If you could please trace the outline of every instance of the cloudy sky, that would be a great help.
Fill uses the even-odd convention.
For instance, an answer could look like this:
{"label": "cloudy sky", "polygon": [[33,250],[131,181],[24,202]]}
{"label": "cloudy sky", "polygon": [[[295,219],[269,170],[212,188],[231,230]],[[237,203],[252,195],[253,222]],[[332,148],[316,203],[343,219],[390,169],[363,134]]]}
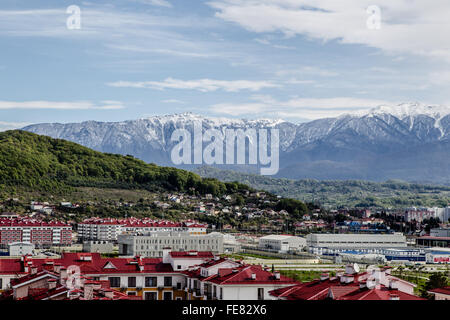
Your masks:
{"label": "cloudy sky", "polygon": [[[414,101],[433,104],[450,104],[450,1],[434,0],[431,6],[427,0],[215,0],[208,1],[164,0],[67,1],[63,0],[2,0],[0,4],[0,131],[39,122],[75,122],[87,120],[118,121],[187,111],[205,115],[247,118],[280,118],[297,122],[332,116],[380,105]],[[68,10],[71,5],[80,8],[80,21],[76,11]]]}

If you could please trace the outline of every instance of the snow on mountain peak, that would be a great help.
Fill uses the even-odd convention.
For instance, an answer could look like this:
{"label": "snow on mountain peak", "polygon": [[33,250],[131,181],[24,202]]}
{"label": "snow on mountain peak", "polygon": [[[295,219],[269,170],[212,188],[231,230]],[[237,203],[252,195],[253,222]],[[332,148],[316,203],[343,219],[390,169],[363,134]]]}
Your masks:
{"label": "snow on mountain peak", "polygon": [[152,116],[145,119],[153,122],[158,121],[156,122],[162,123],[182,121],[201,121],[209,123],[215,127],[218,127],[230,125],[234,125],[245,126],[246,124],[251,125],[255,125],[262,124],[269,127],[277,125],[286,121],[279,119],[257,119],[255,120],[239,119],[223,117],[214,117],[204,116],[190,112],[183,112],[185,113],[162,115],[164,116]]}
{"label": "snow on mountain peak", "polygon": [[433,118],[438,119],[450,114],[450,107],[446,106],[435,105],[431,105],[414,102],[415,103],[403,103],[395,106],[381,105],[377,107],[366,110],[362,110],[355,112],[349,115],[360,117],[371,116],[386,114],[391,115],[399,119],[404,119],[408,117],[414,117],[420,115],[425,115]]}

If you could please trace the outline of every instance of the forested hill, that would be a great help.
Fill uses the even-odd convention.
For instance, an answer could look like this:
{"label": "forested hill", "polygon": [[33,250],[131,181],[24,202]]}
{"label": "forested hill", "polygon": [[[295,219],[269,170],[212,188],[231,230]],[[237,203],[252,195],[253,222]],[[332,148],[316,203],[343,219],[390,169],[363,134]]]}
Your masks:
{"label": "forested hill", "polygon": [[167,167],[161,167],[154,164],[148,164],[131,156],[125,156],[114,154],[101,153],[71,142],[39,135],[19,130],[0,132],[0,188],[4,189],[10,187],[23,187],[38,190],[56,192],[79,186],[108,187],[127,189],[139,188],[154,191],[170,190],[183,192],[194,189],[201,194],[210,193],[216,195],[234,191],[238,189],[248,189],[247,186],[236,183],[224,183],[215,179],[203,178],[196,174],[188,171]]}
{"label": "forested hill", "polygon": [[426,185],[394,180],[379,183],[359,180],[328,180],[324,181],[309,179],[295,180],[291,179],[275,178],[215,168],[207,166],[202,166],[193,171],[204,177],[212,177],[224,181],[237,181],[257,189],[262,189],[284,197],[292,198],[307,202],[312,202],[329,208],[352,207],[364,207],[403,208],[411,206],[446,206],[450,201],[450,186]]}

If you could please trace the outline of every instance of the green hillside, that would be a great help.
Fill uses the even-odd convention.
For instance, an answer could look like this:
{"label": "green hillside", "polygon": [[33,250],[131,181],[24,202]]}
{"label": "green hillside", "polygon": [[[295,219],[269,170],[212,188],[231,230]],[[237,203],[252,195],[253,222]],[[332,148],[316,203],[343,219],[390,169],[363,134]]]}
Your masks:
{"label": "green hillside", "polygon": [[196,174],[188,171],[148,164],[131,156],[101,153],[71,142],[52,138],[18,130],[0,132],[0,187],[3,191],[16,188],[26,188],[33,190],[60,192],[76,187],[116,188],[125,189],[144,189],[152,191],[168,190],[181,191],[196,191],[201,194],[210,193],[216,195],[249,187],[236,183],[223,183],[215,179],[202,178]]}
{"label": "green hillside", "polygon": [[450,186],[426,185],[393,180],[380,183],[376,182],[353,180],[341,181],[337,180],[321,181],[309,179],[296,180],[249,174],[228,170],[223,170],[206,166],[202,166],[194,171],[204,177],[212,177],[224,181],[238,181],[257,189],[262,189],[284,197],[294,198],[306,202],[312,202],[329,208],[352,207],[368,207],[401,208],[412,206],[446,206],[450,201]]}

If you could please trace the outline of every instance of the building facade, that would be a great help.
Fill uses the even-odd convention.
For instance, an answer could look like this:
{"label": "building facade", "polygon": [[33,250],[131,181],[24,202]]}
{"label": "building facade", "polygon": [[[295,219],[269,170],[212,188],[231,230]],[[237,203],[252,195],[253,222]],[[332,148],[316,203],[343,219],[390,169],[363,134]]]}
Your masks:
{"label": "building facade", "polygon": [[15,256],[32,255],[35,247],[32,243],[24,242],[16,242],[8,244],[8,251],[10,256]]}
{"label": "building facade", "polygon": [[214,253],[223,253],[223,235],[219,233],[215,233],[199,235],[193,235],[186,231],[182,232],[152,232],[142,235],[118,235],[119,251],[119,255],[132,256],[138,255],[148,257],[163,257],[164,248],[168,247],[175,251],[210,251]]}
{"label": "building facade", "polygon": [[316,248],[393,248],[403,248],[407,247],[406,238],[402,233],[396,233],[392,234],[307,234],[307,244],[309,249]]}
{"label": "building facade", "polygon": [[266,250],[278,252],[301,251],[306,245],[306,239],[301,237],[296,236],[284,235],[270,235],[259,238],[259,249]]}
{"label": "building facade", "polygon": [[57,221],[44,222],[39,220],[28,218],[0,218],[0,245],[5,246],[14,242],[27,242],[39,246],[70,245],[72,242],[72,227],[65,223]]}
{"label": "building facade", "polygon": [[125,219],[112,219],[90,218],[85,220],[77,225],[78,237],[80,241],[85,241],[94,240],[116,242],[120,234],[134,234],[139,233],[143,234],[151,232],[187,232],[193,235],[197,235],[206,234],[207,225],[199,224],[195,222],[176,222],[159,220],[131,218]]}

